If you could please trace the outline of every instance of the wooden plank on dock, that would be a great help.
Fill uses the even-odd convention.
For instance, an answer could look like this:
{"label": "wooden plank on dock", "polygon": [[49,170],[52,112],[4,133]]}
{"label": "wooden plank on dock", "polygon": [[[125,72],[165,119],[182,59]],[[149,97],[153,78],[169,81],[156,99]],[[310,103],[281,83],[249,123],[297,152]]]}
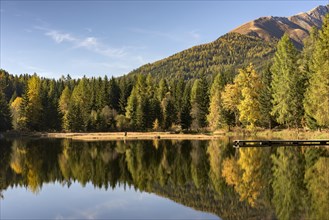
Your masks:
{"label": "wooden plank on dock", "polygon": [[235,140],[234,143],[234,147],[260,147],[279,146],[320,146],[329,145],[329,140]]}

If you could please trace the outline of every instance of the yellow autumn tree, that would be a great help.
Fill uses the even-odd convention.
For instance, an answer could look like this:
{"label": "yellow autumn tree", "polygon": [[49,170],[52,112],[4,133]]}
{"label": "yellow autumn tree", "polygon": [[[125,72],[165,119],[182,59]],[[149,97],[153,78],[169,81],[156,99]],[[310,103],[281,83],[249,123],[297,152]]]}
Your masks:
{"label": "yellow autumn tree", "polygon": [[11,107],[12,121],[13,128],[16,130],[19,130],[23,128],[22,108],[21,108],[23,100],[21,97],[17,97],[12,103],[10,107]]}
{"label": "yellow autumn tree", "polygon": [[239,118],[240,122],[244,125],[250,130],[254,130],[256,124],[261,118],[260,103],[259,99],[260,95],[260,91],[262,88],[262,84],[259,76],[254,69],[253,65],[251,64],[245,69],[240,69],[238,74],[235,79],[235,83],[240,87],[241,91],[241,100],[237,107],[239,111]]}
{"label": "yellow autumn tree", "polygon": [[239,111],[237,107],[239,105],[241,98],[241,91],[238,85],[236,84],[227,84],[221,94],[222,100],[223,109],[234,113],[236,126],[239,122]]}

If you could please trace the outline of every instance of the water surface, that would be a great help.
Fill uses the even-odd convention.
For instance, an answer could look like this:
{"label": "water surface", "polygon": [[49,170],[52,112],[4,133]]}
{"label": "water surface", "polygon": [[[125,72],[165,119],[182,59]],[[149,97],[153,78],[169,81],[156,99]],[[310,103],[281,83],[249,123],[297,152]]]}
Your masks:
{"label": "water surface", "polygon": [[0,161],[1,219],[45,218],[50,219],[84,218],[91,219],[111,218],[120,219],[283,219],[327,219],[329,206],[329,149],[324,147],[296,147],[234,148],[229,140],[200,141],[196,140],[186,141],[169,140],[84,142],[54,139],[42,139],[40,140],[0,140]]}

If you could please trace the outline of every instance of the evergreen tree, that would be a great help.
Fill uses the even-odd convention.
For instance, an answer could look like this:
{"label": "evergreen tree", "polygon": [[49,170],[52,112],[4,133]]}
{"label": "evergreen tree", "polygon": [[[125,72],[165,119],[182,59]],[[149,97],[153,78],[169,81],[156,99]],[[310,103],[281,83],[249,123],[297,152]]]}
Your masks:
{"label": "evergreen tree", "polygon": [[158,86],[157,92],[158,100],[161,102],[166,95],[169,90],[168,87],[167,83],[165,79],[161,79],[159,83],[159,88]]}
{"label": "evergreen tree", "polygon": [[119,111],[120,114],[124,114],[126,113],[127,101],[129,97],[133,87],[131,82],[130,82],[126,76],[124,76],[120,78],[119,81],[120,94],[119,103],[120,110]]}
{"label": "evergreen tree", "polygon": [[194,126],[193,127],[197,129],[206,127],[207,125],[207,117],[209,106],[209,102],[208,85],[205,74],[202,74],[200,78],[194,82],[191,92],[191,97],[192,113],[191,111]]}
{"label": "evergreen tree", "polygon": [[272,128],[274,121],[273,117],[271,113],[273,107],[272,100],[272,90],[271,86],[272,78],[272,74],[270,70],[270,66],[267,66],[269,67],[260,74],[261,82],[263,85],[262,89],[259,92],[259,96],[260,108],[261,118],[260,123],[262,127],[266,127],[270,129]]}
{"label": "evergreen tree", "polygon": [[[74,125],[74,127],[70,126],[72,131],[74,128],[78,128],[80,130],[85,131],[87,130],[90,117],[91,107],[92,106],[91,91],[90,85],[87,78],[83,77],[75,87],[72,93],[70,103],[69,112],[71,114],[77,113],[82,114],[76,117],[81,117],[82,120],[75,121],[73,122],[69,120],[75,119],[73,118],[77,116],[68,117],[69,124]],[[78,124],[79,122],[79,125],[75,125]]]}
{"label": "evergreen tree", "polygon": [[162,128],[165,130],[169,129],[171,126],[175,121],[175,115],[176,115],[174,102],[170,92],[168,92],[161,102],[163,113],[163,114]]}
{"label": "evergreen tree", "polygon": [[49,130],[53,131],[60,130],[61,124],[60,113],[58,107],[58,97],[56,91],[56,85],[55,80],[43,80],[43,82],[41,88],[41,96],[43,109],[42,114],[42,120],[41,127],[42,125],[42,130]]}
{"label": "evergreen tree", "polygon": [[137,90],[138,89],[134,88],[133,89],[130,96],[129,96],[127,105],[126,110],[126,116],[130,121],[130,126],[132,129],[136,129],[137,127],[137,111],[138,101],[137,94]]}
{"label": "evergreen tree", "polygon": [[224,88],[224,83],[221,72],[220,74],[219,72],[215,78],[210,91],[210,100],[209,113],[207,117],[208,122],[210,127],[214,130],[223,126],[225,122],[223,111],[224,111],[222,104],[222,99],[221,94]]}
{"label": "evergreen tree", "polygon": [[300,125],[302,117],[304,113],[303,110],[304,82],[304,78],[297,68],[297,64],[298,52],[289,38],[288,35],[284,35],[279,42],[277,46],[277,52],[275,53],[273,66],[272,66],[271,70],[273,78],[271,85],[272,85],[273,97],[273,107],[272,114],[275,116],[278,123],[287,125],[289,127],[297,127]]}
{"label": "evergreen tree", "polygon": [[180,120],[181,128],[184,130],[188,130],[191,126],[192,121],[191,112],[191,105],[190,101],[191,93],[190,95],[191,87],[189,82],[185,87],[182,99],[182,109],[180,113]]}
{"label": "evergreen tree", "polygon": [[11,116],[8,104],[5,98],[5,97],[4,93],[0,90],[0,132],[3,131],[9,130],[11,127]]}
{"label": "evergreen tree", "polygon": [[119,107],[120,89],[115,78],[113,77],[112,77],[109,82],[109,89],[108,87],[109,95],[109,107],[118,111],[120,110]]}
{"label": "evergreen tree", "polygon": [[318,38],[316,41],[313,55],[312,60],[311,70],[311,74],[309,82],[309,86],[306,93],[304,103],[306,114],[315,119],[317,124],[322,127],[329,127],[329,81],[328,83],[329,75],[329,51],[329,15],[327,15],[324,20],[322,28],[319,32]]}

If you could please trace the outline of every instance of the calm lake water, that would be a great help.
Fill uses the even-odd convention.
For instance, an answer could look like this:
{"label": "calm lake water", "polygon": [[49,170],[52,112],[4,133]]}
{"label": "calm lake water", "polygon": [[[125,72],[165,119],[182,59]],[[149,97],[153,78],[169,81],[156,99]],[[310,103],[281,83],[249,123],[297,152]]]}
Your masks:
{"label": "calm lake water", "polygon": [[230,140],[194,141],[185,141],[169,140],[84,142],[54,139],[41,139],[37,140],[0,140],[0,219],[68,219],[112,219],[244,219],[328,219],[329,213],[329,149],[324,147],[299,147],[233,148]]}

